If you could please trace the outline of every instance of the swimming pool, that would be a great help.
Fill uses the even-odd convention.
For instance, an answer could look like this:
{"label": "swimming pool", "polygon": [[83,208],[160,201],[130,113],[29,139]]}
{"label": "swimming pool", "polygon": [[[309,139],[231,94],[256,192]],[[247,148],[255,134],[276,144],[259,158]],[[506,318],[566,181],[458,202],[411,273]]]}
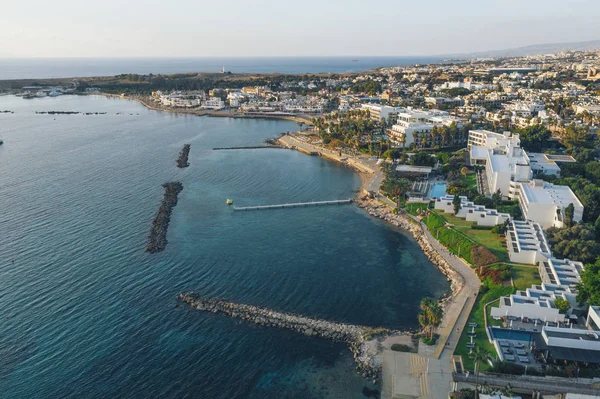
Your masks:
{"label": "swimming pool", "polygon": [[445,183],[433,183],[431,187],[429,193],[429,197],[432,198],[440,198],[446,195],[446,190],[447,184]]}
{"label": "swimming pool", "polygon": [[497,328],[490,328],[490,332],[493,338],[500,340],[509,340],[524,341],[529,342],[531,339],[532,332],[505,329]]}

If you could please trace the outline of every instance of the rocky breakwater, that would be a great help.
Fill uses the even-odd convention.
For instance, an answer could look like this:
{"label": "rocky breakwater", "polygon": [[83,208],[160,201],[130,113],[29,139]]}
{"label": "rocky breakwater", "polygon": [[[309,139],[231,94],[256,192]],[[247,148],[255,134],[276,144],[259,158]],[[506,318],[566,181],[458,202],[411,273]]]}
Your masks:
{"label": "rocky breakwater", "polygon": [[183,185],[179,182],[164,183],[165,192],[163,200],[153,221],[152,226],[148,240],[148,243],[146,248],[147,252],[154,253],[162,251],[166,248],[167,241],[166,237],[171,214],[173,208],[177,203],[178,199],[178,195],[183,189]]}
{"label": "rocky breakwater", "polygon": [[462,288],[464,284],[464,278],[455,270],[451,266],[437,250],[433,248],[426,235],[423,226],[402,212],[398,213],[394,213],[389,207],[375,200],[364,197],[358,200],[358,205],[373,216],[381,219],[397,227],[399,227],[409,232],[416,241],[430,261],[437,266],[440,271],[446,276],[451,283],[451,289],[454,294],[458,293]]}
{"label": "rocky breakwater", "polygon": [[189,166],[188,158],[190,150],[191,145],[189,144],[184,144],[183,148],[180,152],[179,157],[177,161],[177,166],[180,168],[184,168]]}
{"label": "rocky breakwater", "polygon": [[194,309],[218,314],[222,314],[262,326],[286,329],[313,336],[347,343],[353,353],[358,372],[364,377],[376,382],[380,379],[382,365],[381,358],[381,346],[377,339],[391,335],[410,334],[409,332],[394,331],[381,328],[374,329],[369,327],[333,322],[325,320],[311,318],[291,313],[279,312],[270,309],[249,305],[236,303],[217,298],[207,298],[197,293],[191,292],[178,295],[177,300],[186,304]]}

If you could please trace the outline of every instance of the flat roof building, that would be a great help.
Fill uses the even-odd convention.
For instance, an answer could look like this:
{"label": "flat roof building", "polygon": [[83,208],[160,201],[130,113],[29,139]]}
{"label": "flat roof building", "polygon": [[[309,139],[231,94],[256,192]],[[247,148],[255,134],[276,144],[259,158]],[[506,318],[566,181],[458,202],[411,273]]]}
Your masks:
{"label": "flat roof building", "polygon": [[582,262],[574,261],[567,259],[558,259],[553,257],[544,261],[540,261],[538,264],[541,278],[544,283],[553,284],[570,287],[572,289],[576,289],[576,285],[581,281],[581,273],[583,272],[584,266]]}
{"label": "flat roof building", "polygon": [[371,119],[376,122],[380,122],[383,117],[387,123],[388,118],[395,120],[397,117],[398,113],[404,110],[403,108],[387,106],[376,104],[362,104],[361,108],[369,111]]}
{"label": "flat roof building", "polygon": [[540,224],[529,221],[518,221],[512,220],[507,224],[506,238],[506,242],[508,249],[509,257],[512,262],[533,264],[536,265],[540,262],[548,259],[552,256],[549,244],[542,228]]}
{"label": "flat roof building", "polygon": [[529,182],[512,182],[510,196],[518,200],[524,219],[530,220],[540,224],[543,228],[556,227],[560,228],[564,227],[565,217],[565,208],[573,203],[574,209],[573,221],[578,222],[582,220],[584,208],[582,204],[577,197],[568,186],[555,185],[536,179]]}

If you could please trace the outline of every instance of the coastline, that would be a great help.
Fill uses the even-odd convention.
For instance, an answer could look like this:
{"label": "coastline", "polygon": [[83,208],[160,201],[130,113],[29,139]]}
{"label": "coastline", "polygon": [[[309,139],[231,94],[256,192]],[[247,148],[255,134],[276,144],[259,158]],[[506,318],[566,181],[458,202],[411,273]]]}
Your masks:
{"label": "coastline", "polygon": [[[449,253],[444,253],[444,248],[430,235],[429,231],[408,214],[400,213],[393,213],[394,206],[388,198],[379,194],[379,188],[384,177],[375,160],[366,156],[347,156],[301,140],[290,133],[285,133],[273,141],[285,148],[293,149],[308,155],[321,156],[335,162],[351,167],[359,176],[361,180],[361,191],[357,200],[358,206],[370,215],[407,231],[417,243],[428,258],[448,280],[450,284],[451,294],[441,299],[440,302],[444,309],[444,313],[442,321],[438,328],[440,335],[435,351],[434,357],[439,358],[446,349],[453,351],[458,340],[454,333],[455,327],[464,328],[458,321],[464,311],[470,312],[469,297],[478,291],[480,282],[478,278],[468,265],[456,265],[457,259],[449,259]],[[211,111],[207,111],[171,109],[154,106],[139,98],[109,94],[101,94],[108,96],[137,101],[151,110],[179,113],[225,117],[236,117],[223,113],[216,115]],[[391,335],[375,346],[387,351],[394,339],[398,339],[396,335]],[[270,119],[279,119],[290,120],[287,116],[275,116]],[[251,115],[239,115],[238,117],[257,118]],[[473,283],[473,275],[478,282]],[[375,353],[380,350],[376,348]]]}
{"label": "coastline", "polygon": [[303,123],[307,125],[313,125],[310,117],[299,115],[251,115],[226,111],[219,111],[200,109],[173,108],[161,106],[157,104],[153,104],[149,102],[149,98],[134,96],[126,96],[108,93],[91,93],[91,95],[99,95],[107,97],[123,99],[135,101],[141,104],[150,110],[193,115],[202,116],[235,118],[258,119],[267,119],[286,120],[298,123]]}

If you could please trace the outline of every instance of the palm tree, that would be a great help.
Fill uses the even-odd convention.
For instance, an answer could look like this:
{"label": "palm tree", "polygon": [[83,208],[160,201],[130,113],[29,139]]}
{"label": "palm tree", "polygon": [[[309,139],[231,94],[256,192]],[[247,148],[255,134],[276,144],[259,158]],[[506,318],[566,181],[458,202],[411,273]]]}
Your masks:
{"label": "palm tree", "polygon": [[480,346],[476,345],[473,349],[469,356],[474,360],[475,364],[476,381],[475,384],[475,399],[479,399],[478,390],[478,381],[480,369],[480,363],[488,360],[489,355],[487,351]]}
{"label": "palm tree", "polygon": [[439,303],[435,301],[428,297],[424,297],[420,305],[421,311],[418,316],[419,322],[424,329],[428,332],[428,336],[430,339],[433,338],[433,328],[439,325],[442,319],[443,311]]}

